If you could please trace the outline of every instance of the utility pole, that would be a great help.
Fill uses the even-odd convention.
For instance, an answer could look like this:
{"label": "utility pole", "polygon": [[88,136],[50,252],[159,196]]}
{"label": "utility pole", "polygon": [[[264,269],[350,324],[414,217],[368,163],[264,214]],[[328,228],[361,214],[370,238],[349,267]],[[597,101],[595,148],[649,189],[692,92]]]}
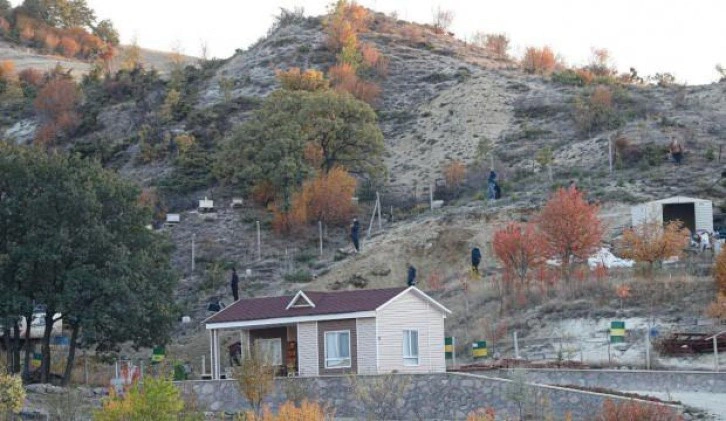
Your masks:
{"label": "utility pole", "polygon": [[377,190],[376,195],[377,208],[378,216],[378,221],[379,231],[382,231],[381,211],[381,204],[379,192]]}
{"label": "utility pole", "polygon": [[323,254],[323,238],[322,221],[319,220],[318,222],[319,228],[319,242],[320,256],[324,255]]}
{"label": "utility pole", "polygon": [[646,370],[650,370],[651,361],[650,360],[650,333],[651,329],[649,326],[646,333],[646,348],[645,352],[646,356]]}
{"label": "utility pole", "polygon": [[191,276],[193,279],[195,268],[195,234],[192,234],[191,245]]}
{"label": "utility pole", "polygon": [[609,151],[608,155],[609,159],[609,174],[612,175],[613,173],[613,163],[612,144],[612,136],[608,136],[608,147]]}
{"label": "utility pole", "polygon": [[260,220],[256,221],[257,241],[257,257],[258,261],[261,260],[261,241],[260,224]]}
{"label": "utility pole", "polygon": [[430,207],[432,214],[434,210],[433,201],[433,185],[430,185],[429,188]]}

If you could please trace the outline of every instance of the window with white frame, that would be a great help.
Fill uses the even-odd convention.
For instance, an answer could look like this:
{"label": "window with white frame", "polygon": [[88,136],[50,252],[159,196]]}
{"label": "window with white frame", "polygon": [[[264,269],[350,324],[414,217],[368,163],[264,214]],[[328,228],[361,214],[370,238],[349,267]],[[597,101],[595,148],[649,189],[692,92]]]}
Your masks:
{"label": "window with white frame", "polygon": [[271,365],[282,365],[282,351],[281,338],[274,338],[264,339],[260,338],[255,340],[255,346],[265,362]]}
{"label": "window with white frame", "polygon": [[403,330],[403,361],[405,366],[415,366],[419,365],[419,353],[418,330]]}
{"label": "window with white frame", "polygon": [[347,368],[351,367],[350,331],[332,331],[328,332],[325,332],[325,368]]}

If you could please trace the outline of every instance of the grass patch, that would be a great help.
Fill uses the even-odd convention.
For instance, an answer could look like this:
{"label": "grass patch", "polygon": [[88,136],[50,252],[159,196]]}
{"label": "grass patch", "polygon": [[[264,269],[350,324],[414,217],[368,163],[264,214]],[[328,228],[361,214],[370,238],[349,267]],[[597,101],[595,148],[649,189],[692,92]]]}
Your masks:
{"label": "grass patch", "polygon": [[304,269],[300,269],[290,273],[285,274],[284,277],[285,281],[293,283],[308,283],[312,281],[313,277],[310,271]]}

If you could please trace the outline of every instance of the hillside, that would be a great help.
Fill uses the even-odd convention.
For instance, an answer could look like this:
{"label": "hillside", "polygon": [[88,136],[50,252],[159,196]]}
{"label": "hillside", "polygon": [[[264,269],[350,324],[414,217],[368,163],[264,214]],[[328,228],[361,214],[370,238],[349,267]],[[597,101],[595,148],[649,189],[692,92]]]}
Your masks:
{"label": "hillside", "polygon": [[[382,94],[375,108],[386,143],[385,162],[389,175],[380,192],[385,216],[384,232],[365,242],[363,254],[353,257],[337,250],[348,247],[345,228],[326,227],[323,255],[319,256],[314,228],[303,238],[284,238],[270,231],[271,214],[245,197],[243,209],[231,209],[231,200],[237,193],[213,180],[209,166],[221,142],[243,124],[265,96],[278,88],[274,70],[296,67],[327,70],[337,58],[326,46],[321,18],[293,19],[277,25],[260,42],[226,60],[187,68],[182,98],[188,109],[178,118],[160,123],[156,111],[164,104],[165,81],[152,80],[140,94],[98,104],[94,126],[63,147],[100,154],[106,164],[145,187],[159,187],[166,211],[182,213],[181,224],[165,228],[176,245],[174,262],[183,279],[177,295],[181,310],[197,323],[206,316],[205,305],[211,299],[228,297],[229,266],[251,269],[251,278],[244,281],[244,296],[271,295],[304,287],[316,289],[390,286],[403,283],[407,262],[417,266],[423,286],[434,277],[445,286],[436,296],[458,311],[451,326],[453,334],[482,337],[495,322],[538,333],[552,328],[551,322],[572,318],[613,317],[617,314],[617,299],[601,298],[601,310],[592,310],[594,297],[606,297],[612,285],[594,287],[590,297],[555,296],[501,314],[494,285],[490,279],[471,286],[471,315],[462,312],[463,293],[458,281],[466,276],[469,248],[482,246],[487,275],[500,273],[487,245],[495,228],[509,220],[528,219],[556,185],[575,183],[601,204],[612,231],[628,224],[630,203],[679,194],[709,198],[722,207],[726,185],[719,183],[722,166],[720,154],[726,134],[726,85],[686,86],[625,85],[612,87],[612,124],[584,131],[578,125],[576,104],[590,97],[594,87],[560,83],[547,76],[525,74],[514,61],[497,59],[488,52],[422,26],[375,14],[370,30],[360,37],[373,45],[388,59],[388,75],[381,82]],[[144,162],[140,138],[145,125],[157,125],[160,134],[193,133],[201,145],[204,163],[190,176],[181,173],[172,155]],[[677,275],[688,279],[696,293],[688,307],[677,301],[684,288],[674,286],[661,313],[675,323],[686,318],[698,318],[712,295],[712,282],[681,267]],[[432,215],[427,214],[428,188],[442,179],[442,168],[453,159],[469,164],[469,174],[462,192],[456,196],[437,188],[436,199],[446,199],[445,206]],[[2,133],[18,142],[29,142],[38,123],[28,109],[2,121]],[[193,335],[194,329],[179,327],[180,353],[195,362],[204,351],[205,335]],[[481,200],[490,161],[501,177],[505,198],[493,204]],[[40,57],[1,47],[0,59],[15,59],[18,69],[36,62],[55,65],[54,57]],[[684,142],[688,154],[680,168],[666,161],[666,149],[672,137]],[[205,221],[194,210],[198,198],[213,198],[218,209],[217,220]],[[607,142],[625,138],[614,173],[609,175]],[[652,291],[646,287],[626,310],[629,317],[643,317],[647,310],[643,301]],[[548,181],[547,170],[533,159],[546,146],[553,151],[553,182]],[[360,217],[366,226],[373,204],[361,195]],[[144,54],[146,62],[162,70],[164,53]],[[480,144],[488,142],[493,150],[482,162],[476,155]],[[261,254],[257,258],[256,221],[261,221]],[[633,277],[628,272],[614,276],[613,284]],[[164,188],[181,182],[194,181],[185,189]],[[191,273],[192,237],[195,245],[195,273]],[[222,81],[230,81],[232,87],[225,98]],[[73,62],[66,64],[83,71],[83,64]]]}
{"label": "hillside", "polygon": [[[4,41],[0,41],[0,59],[5,60],[12,61],[15,65],[16,72],[31,68],[43,71],[47,71],[59,65],[66,69],[72,69],[74,77],[79,79],[91,69],[91,63],[86,61],[59,56],[52,56],[39,53],[30,48],[20,46]],[[165,75],[169,74],[170,52],[165,52],[140,48],[140,58],[144,66],[158,69],[161,74]],[[119,58],[129,46],[119,46],[117,50],[117,57],[112,65],[117,67]],[[185,56],[184,60],[189,63],[193,63],[196,59],[195,57]]]}

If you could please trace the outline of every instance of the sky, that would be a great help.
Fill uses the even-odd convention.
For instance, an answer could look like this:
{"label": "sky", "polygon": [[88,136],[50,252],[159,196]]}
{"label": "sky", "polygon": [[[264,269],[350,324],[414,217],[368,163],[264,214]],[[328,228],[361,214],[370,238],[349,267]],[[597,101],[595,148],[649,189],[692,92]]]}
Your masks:
{"label": "sky", "polygon": [[[396,12],[401,19],[423,23],[431,23],[433,12],[437,7],[455,12],[452,30],[458,38],[469,39],[478,31],[490,33],[505,33],[510,37],[514,55],[520,56],[525,47],[549,45],[570,64],[579,65],[588,62],[593,47],[609,49],[616,67],[624,72],[634,66],[640,75],[669,72],[675,75],[679,81],[693,85],[713,82],[718,76],[714,68],[717,63],[726,64],[726,26],[722,23],[726,12],[726,0],[692,0],[688,1],[662,0],[497,0],[358,0],[359,4],[384,13]],[[100,19],[111,18],[119,31],[123,43],[130,43],[135,37],[141,47],[164,50],[180,47],[186,55],[199,55],[202,43],[206,43],[211,57],[227,58],[238,48],[244,49],[265,35],[280,8],[303,7],[306,15],[322,15],[331,0],[86,0]]]}

